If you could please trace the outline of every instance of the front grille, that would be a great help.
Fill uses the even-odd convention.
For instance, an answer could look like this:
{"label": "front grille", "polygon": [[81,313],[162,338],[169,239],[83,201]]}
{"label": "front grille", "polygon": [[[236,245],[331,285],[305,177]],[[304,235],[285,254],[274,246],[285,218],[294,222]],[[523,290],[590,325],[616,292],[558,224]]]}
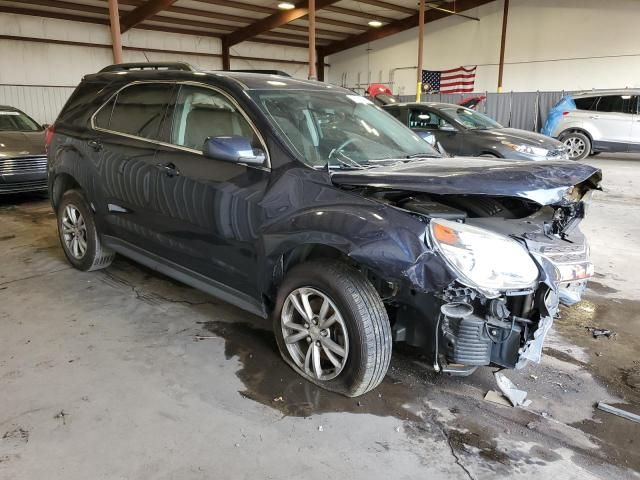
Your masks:
{"label": "front grille", "polygon": [[572,263],[586,261],[588,260],[588,250],[585,244],[574,244],[576,245],[558,246],[546,246],[541,249],[542,254],[554,263]]}
{"label": "front grille", "polygon": [[0,194],[42,191],[47,190],[48,186],[47,183],[47,179],[44,180],[40,180],[28,182],[20,182],[4,183],[0,183]]}
{"label": "front grille", "polygon": [[45,172],[47,171],[47,156],[26,156],[24,157],[4,158],[0,158],[0,175],[12,175]]}

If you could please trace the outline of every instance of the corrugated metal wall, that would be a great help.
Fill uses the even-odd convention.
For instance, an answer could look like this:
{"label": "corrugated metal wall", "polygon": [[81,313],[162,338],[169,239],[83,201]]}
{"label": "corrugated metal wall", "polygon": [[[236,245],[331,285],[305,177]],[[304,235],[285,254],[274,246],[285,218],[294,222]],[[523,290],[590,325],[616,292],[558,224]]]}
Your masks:
{"label": "corrugated metal wall", "polygon": [[7,105],[15,107],[23,111],[40,123],[53,123],[66,101],[76,87],[54,86],[0,85],[0,105]]}

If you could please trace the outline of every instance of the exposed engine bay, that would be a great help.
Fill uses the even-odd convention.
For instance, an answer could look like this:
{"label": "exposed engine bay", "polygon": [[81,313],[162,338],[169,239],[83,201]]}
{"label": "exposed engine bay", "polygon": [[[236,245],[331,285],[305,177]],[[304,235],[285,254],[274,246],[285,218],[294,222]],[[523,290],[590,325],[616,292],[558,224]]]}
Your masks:
{"label": "exposed engine bay", "polygon": [[[455,375],[469,375],[479,366],[491,365],[509,368],[521,368],[529,361],[540,362],[544,340],[558,311],[559,303],[572,304],[578,302],[593,269],[586,240],[577,227],[584,216],[588,198],[595,184],[585,182],[567,190],[561,201],[553,205],[542,205],[526,198],[470,195],[445,195],[365,188],[359,193],[417,216],[428,226],[427,243],[442,256],[454,272],[462,273],[441,291],[402,293],[386,300],[393,323],[394,339],[422,348],[432,355],[434,369]],[[443,232],[444,240],[457,235],[456,224],[474,229],[469,233],[489,232],[514,241],[524,248],[536,270],[531,278],[536,278],[529,285],[508,289],[482,289],[447,258],[447,252],[435,244],[434,225]],[[490,256],[489,263],[499,262],[506,252],[499,246]],[[461,262],[482,263],[477,258],[470,260],[463,256]],[[514,271],[520,268],[517,263],[511,267]]]}

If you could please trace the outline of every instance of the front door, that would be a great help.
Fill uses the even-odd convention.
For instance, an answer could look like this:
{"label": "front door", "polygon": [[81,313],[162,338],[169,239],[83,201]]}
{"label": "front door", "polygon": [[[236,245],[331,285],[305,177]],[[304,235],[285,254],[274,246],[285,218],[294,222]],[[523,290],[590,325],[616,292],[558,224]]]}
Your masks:
{"label": "front door", "polygon": [[268,159],[262,168],[205,157],[202,152],[207,137],[236,135],[248,138],[254,148],[266,149],[255,130],[237,104],[221,91],[203,86],[185,84],[180,86],[175,102],[170,109],[171,119],[163,133],[163,140],[167,145],[159,146],[155,161],[160,172],[157,191],[156,216],[157,229],[165,241],[164,257],[171,261],[254,298],[258,296],[257,268],[260,245],[258,241],[261,212],[260,202],[263,197],[269,176]]}
{"label": "front door", "polygon": [[593,135],[606,145],[608,144],[613,151],[627,151],[627,146],[631,140],[633,115],[630,109],[630,104],[632,97],[628,95],[602,95],[598,101],[596,107],[596,111],[589,112],[588,122],[590,122],[595,132],[599,132],[599,135]]}

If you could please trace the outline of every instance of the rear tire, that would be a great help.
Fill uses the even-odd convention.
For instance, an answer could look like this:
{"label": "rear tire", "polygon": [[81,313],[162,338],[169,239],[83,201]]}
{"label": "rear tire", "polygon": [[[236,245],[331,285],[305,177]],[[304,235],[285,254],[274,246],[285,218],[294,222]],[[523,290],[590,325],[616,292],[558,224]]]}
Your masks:
{"label": "rear tire", "polygon": [[592,146],[589,137],[580,132],[571,132],[562,135],[561,138],[562,143],[568,148],[569,160],[581,160],[590,155]]}
{"label": "rear tire", "polygon": [[298,265],[291,269],[279,289],[273,316],[273,326],[278,346],[283,359],[297,372],[308,380],[323,388],[351,397],[359,396],[375,388],[383,379],[390,363],[392,348],[391,330],[385,307],[373,285],[357,270],[341,261],[328,260],[316,260]]}
{"label": "rear tire", "polygon": [[108,267],[115,257],[115,253],[103,246],[96,227],[93,213],[83,194],[77,190],[69,190],[64,193],[58,206],[57,213],[58,229],[61,245],[69,263],[78,270],[91,271]]}

